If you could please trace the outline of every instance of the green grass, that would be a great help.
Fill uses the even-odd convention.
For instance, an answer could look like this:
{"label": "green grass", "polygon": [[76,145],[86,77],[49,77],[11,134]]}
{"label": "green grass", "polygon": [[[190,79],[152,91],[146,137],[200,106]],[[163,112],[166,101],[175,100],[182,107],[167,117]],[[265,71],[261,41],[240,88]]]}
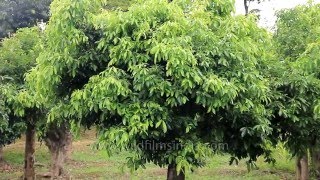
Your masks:
{"label": "green grass", "polygon": [[[126,157],[131,154],[127,152],[120,152],[108,158],[106,151],[99,151],[91,149],[91,145],[94,141],[94,136],[92,132],[88,132],[74,142],[74,149],[71,161],[65,167],[73,179],[100,179],[105,180],[109,179],[124,180],[131,179],[135,180],[144,179],[166,179],[166,168],[161,168],[153,164],[148,164],[145,169],[140,169],[132,173],[125,167]],[[194,172],[187,172],[186,179],[199,180],[258,180],[267,180],[290,179],[294,179],[294,162],[290,158],[289,154],[280,145],[274,153],[274,157],[277,159],[277,163],[273,165],[265,163],[262,158],[257,160],[258,169],[248,172],[244,161],[241,161],[237,166],[233,165],[229,166],[229,157],[226,155],[217,155],[210,159],[209,159],[206,167],[196,169]],[[12,145],[5,147],[4,152],[5,159],[12,166],[12,170],[4,172],[0,170],[0,179],[17,179],[22,176],[23,162],[23,154],[24,150],[23,145],[23,140],[19,140],[18,142]],[[42,173],[48,171],[50,157],[45,146],[38,143],[36,149],[36,169],[37,173]]]}

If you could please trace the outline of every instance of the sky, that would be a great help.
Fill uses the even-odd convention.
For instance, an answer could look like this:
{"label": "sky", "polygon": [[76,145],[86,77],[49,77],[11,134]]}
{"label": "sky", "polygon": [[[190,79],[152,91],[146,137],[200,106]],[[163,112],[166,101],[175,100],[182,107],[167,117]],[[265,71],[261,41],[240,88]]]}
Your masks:
{"label": "sky", "polygon": [[[265,27],[268,28],[272,28],[274,25],[276,20],[275,13],[277,11],[286,8],[292,8],[298,5],[302,4],[306,4],[309,0],[266,0],[264,1],[259,4],[255,2],[251,2],[249,6],[249,10],[254,9],[259,9],[261,10],[260,15],[261,20],[260,21],[260,25]],[[243,0],[235,0],[236,2],[236,14],[244,14],[245,10],[244,9]],[[320,3],[320,0],[314,0],[315,3]]]}

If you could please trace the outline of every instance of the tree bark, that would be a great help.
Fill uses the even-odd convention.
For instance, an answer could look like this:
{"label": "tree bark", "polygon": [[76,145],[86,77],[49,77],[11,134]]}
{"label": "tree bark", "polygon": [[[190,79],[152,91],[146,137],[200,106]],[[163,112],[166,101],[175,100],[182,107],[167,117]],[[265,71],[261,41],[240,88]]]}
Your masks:
{"label": "tree bark", "polygon": [[26,139],[25,146],[25,150],[24,169],[24,180],[31,180],[35,179],[35,170],[34,166],[35,158],[35,138],[36,128],[32,121],[30,121],[28,123],[27,121]]}
{"label": "tree bark", "polygon": [[67,161],[71,159],[72,151],[73,151],[72,144],[73,136],[71,132],[70,133],[70,129],[67,129],[66,136],[66,145],[64,149],[65,159],[65,161]]}
{"label": "tree bark", "polygon": [[307,151],[304,155],[300,156],[297,157],[296,166],[296,179],[299,180],[308,180],[309,178],[308,162],[308,158]]}
{"label": "tree bark", "polygon": [[248,15],[249,11],[249,9],[248,0],[244,0],[245,16],[246,15]]}
{"label": "tree bark", "polygon": [[64,171],[64,164],[67,160],[71,158],[72,146],[72,134],[71,134],[67,123],[64,123],[59,126],[52,125],[50,129],[47,133],[46,135],[45,142],[50,152],[51,156],[51,165],[50,170],[51,178],[58,178],[66,175],[66,171]]}
{"label": "tree bark", "polygon": [[64,171],[63,167],[64,165],[65,155],[62,150],[61,150],[59,146],[53,146],[50,148],[51,158],[51,170],[50,170],[52,178],[57,178],[63,175],[64,175]]}
{"label": "tree bark", "polygon": [[182,171],[178,174],[176,170],[176,165],[174,164],[170,164],[168,167],[167,176],[167,180],[185,180],[185,175]]}

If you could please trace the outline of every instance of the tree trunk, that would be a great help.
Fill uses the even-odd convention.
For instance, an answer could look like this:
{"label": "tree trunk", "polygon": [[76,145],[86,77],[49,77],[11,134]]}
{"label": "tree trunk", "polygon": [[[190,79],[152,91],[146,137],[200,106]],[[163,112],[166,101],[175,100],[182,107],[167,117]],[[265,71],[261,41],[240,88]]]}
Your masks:
{"label": "tree trunk", "polygon": [[63,167],[64,165],[65,155],[59,146],[53,146],[50,148],[51,158],[51,170],[50,170],[52,178],[56,178],[60,177],[65,174],[64,173]]}
{"label": "tree trunk", "polygon": [[249,7],[248,2],[249,1],[245,0],[244,1],[245,15],[248,15],[249,11]]}
{"label": "tree trunk", "polygon": [[67,161],[71,159],[72,151],[73,150],[72,147],[72,142],[73,138],[72,134],[69,129],[67,129],[66,136],[66,144],[64,150],[65,157],[65,161]]}
{"label": "tree trunk", "polygon": [[26,138],[25,147],[24,172],[24,179],[27,180],[31,180],[35,179],[35,170],[34,166],[35,158],[34,152],[35,154],[35,138],[36,128],[34,124],[30,121],[28,122],[27,123]]}
{"label": "tree trunk", "polygon": [[182,171],[178,174],[176,170],[176,165],[174,164],[170,164],[168,167],[167,176],[167,180],[185,180],[185,175]]}
{"label": "tree trunk", "polygon": [[50,129],[47,133],[46,135],[45,142],[50,152],[51,156],[51,165],[50,170],[51,178],[58,178],[66,175],[66,173],[64,170],[64,163],[70,158],[72,149],[72,134],[71,134],[67,123],[63,123],[59,126],[52,125]]}
{"label": "tree trunk", "polygon": [[299,156],[297,157],[296,166],[296,179],[299,180],[308,180],[309,178],[308,161],[308,156],[306,151],[305,155]]}

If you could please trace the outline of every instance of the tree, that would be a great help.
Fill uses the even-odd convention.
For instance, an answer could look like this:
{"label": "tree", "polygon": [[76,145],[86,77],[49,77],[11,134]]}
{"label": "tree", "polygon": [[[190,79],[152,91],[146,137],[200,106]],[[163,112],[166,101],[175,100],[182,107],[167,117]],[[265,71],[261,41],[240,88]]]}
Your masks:
{"label": "tree", "polygon": [[25,128],[25,124],[24,119],[16,115],[14,111],[14,104],[13,100],[16,95],[24,88],[24,73],[31,69],[31,66],[35,64],[35,59],[39,51],[34,48],[39,41],[37,29],[33,28],[20,29],[11,39],[6,39],[1,43],[0,52],[0,98],[1,96],[0,103],[0,133],[1,137],[0,142],[0,148],[8,144],[12,143],[15,139],[19,137]]}
{"label": "tree", "polygon": [[3,41],[0,49],[1,53],[0,58],[1,61],[0,72],[2,76],[7,76],[12,77],[12,81],[5,84],[1,88],[1,94],[3,98],[5,113],[5,119],[2,119],[2,122],[7,122],[8,126],[3,130],[4,137],[11,137],[11,141],[4,143],[10,143],[15,137],[19,136],[22,131],[18,131],[23,127],[26,127],[26,137],[25,160],[25,170],[24,177],[27,179],[32,179],[35,177],[34,164],[34,153],[35,149],[34,145],[35,139],[36,119],[41,118],[40,111],[38,107],[37,100],[32,98],[31,94],[26,89],[26,85],[24,82],[24,74],[35,64],[35,60],[40,51],[39,44],[40,38],[40,34],[37,28],[25,28],[20,30],[12,37]]}
{"label": "tree", "polygon": [[319,29],[320,17],[318,13],[320,9],[320,5],[315,5],[311,3],[307,5],[299,6],[295,8],[282,11],[278,13],[277,28],[274,36],[279,58],[283,67],[278,74],[278,80],[273,85],[282,96],[274,102],[276,108],[275,120],[272,124],[277,129],[276,136],[280,136],[282,141],[286,142],[287,145],[292,154],[297,156],[297,179],[308,179],[309,174],[308,169],[308,150],[312,151],[311,152],[314,166],[319,179],[320,165],[319,158],[315,158],[320,156],[318,145],[320,121],[316,112],[314,111],[317,106],[317,101],[319,97],[320,87],[318,68],[317,64],[319,53],[316,51],[318,47],[317,37],[320,35],[318,29]]}
{"label": "tree", "polygon": [[[133,152],[133,156],[128,158],[128,166],[135,170],[149,161],[161,166],[168,166],[168,179],[183,179],[187,170],[204,165],[206,158],[217,150],[208,145],[215,140],[230,143],[229,148],[223,150],[239,158],[250,157],[251,162],[264,152],[264,143],[266,135],[271,131],[268,120],[270,113],[264,107],[268,101],[269,91],[267,81],[258,69],[266,62],[268,52],[262,45],[268,45],[270,38],[266,31],[259,29],[253,18],[237,17],[232,16],[233,1],[174,1],[169,3],[167,0],[147,1],[135,4],[125,12],[119,11],[111,12],[103,10],[100,2],[67,0],[62,6],[57,0],[52,3],[52,16],[46,31],[48,39],[44,50],[39,57],[37,67],[26,77],[40,97],[46,101],[54,101],[48,117],[50,122],[75,118],[75,122],[89,127],[94,125],[98,127],[99,140],[98,147],[107,149],[110,153],[115,149],[125,149]],[[151,148],[148,143],[156,144],[155,148]]]}
{"label": "tree", "polygon": [[42,21],[40,20],[47,21],[49,18],[49,6],[52,0],[26,0],[22,1],[18,0],[4,0],[0,2],[0,38],[6,37],[10,34],[14,33],[17,29],[25,27],[31,27],[35,26],[37,22]]}
{"label": "tree", "polygon": [[[63,172],[63,164],[59,164],[58,162],[63,161],[70,156],[72,137],[70,132],[68,123],[61,125],[57,125],[53,123],[46,125],[43,121],[39,121],[43,115],[39,103],[41,98],[33,98],[32,92],[24,81],[24,74],[30,69],[42,48],[40,44],[37,44],[39,41],[39,36],[31,33],[20,33],[20,31],[12,38],[4,41],[4,44],[10,44],[8,45],[4,45],[2,52],[2,58],[4,62],[0,67],[1,73],[7,75],[12,75],[15,80],[15,83],[19,83],[19,87],[13,91],[9,99],[8,93],[6,98],[11,100],[11,106],[7,102],[1,101],[3,109],[0,110],[3,117],[7,117],[7,111],[11,112],[13,116],[2,122],[1,123],[2,130],[6,124],[7,132],[2,131],[3,137],[7,136],[8,138],[3,138],[3,144],[9,144],[15,137],[20,135],[18,131],[11,126],[9,131],[8,122],[13,122],[13,118],[19,118],[21,121],[13,123],[14,127],[24,127],[24,123],[26,122],[27,131],[26,154],[25,160],[28,160],[26,166],[31,168],[25,170],[25,177],[33,178],[35,173],[33,168],[34,156],[34,145],[36,128],[41,128],[40,139],[44,140],[50,151],[52,156],[52,164],[50,172],[54,175],[61,175]],[[51,1],[32,1],[24,2],[23,7],[20,1],[7,1],[2,3],[0,7],[5,10],[2,15],[5,15],[2,20],[10,22],[11,29],[6,29],[12,31],[18,27],[29,26],[33,24],[42,17],[46,20],[48,17],[48,7]],[[106,9],[112,9],[119,5],[126,9],[126,1],[111,1],[107,3]],[[1,90],[7,92],[2,86],[1,85]],[[12,13],[12,17],[8,15]],[[36,44],[37,45],[36,49],[34,49]],[[5,140],[10,137],[10,140]],[[15,18],[13,20],[9,18]],[[62,156],[59,154],[65,154]]]}
{"label": "tree", "polygon": [[[26,28],[20,30],[10,38],[4,40],[0,51],[1,53],[0,58],[3,63],[1,64],[0,69],[1,75],[10,76],[12,80],[1,87],[3,99],[1,114],[4,114],[5,120],[0,122],[1,124],[7,125],[5,131],[1,132],[4,138],[0,140],[7,144],[10,143],[25,130],[26,134],[25,153],[25,170],[24,177],[27,179],[31,179],[35,178],[34,160],[36,131],[39,130],[39,139],[44,140],[50,151],[52,149],[49,136],[56,137],[60,131],[55,124],[51,124],[47,125],[44,117],[46,113],[40,98],[36,98],[32,89],[24,79],[27,72],[35,65],[36,59],[42,50],[42,39],[44,37],[38,28],[34,27],[35,28]],[[67,154],[69,146],[71,143],[71,135],[69,131],[64,132],[64,133],[67,143],[59,146],[57,154],[61,152]],[[53,157],[52,164],[56,161]],[[51,156],[54,157],[55,153]]]}
{"label": "tree", "polygon": [[[58,123],[54,122],[51,122],[45,125],[46,126],[43,131],[44,133],[42,138],[47,146],[51,154],[51,161],[50,176],[54,178],[55,177],[60,177],[68,175],[64,169],[64,164],[70,157],[72,149],[72,135],[70,131],[70,123],[67,117]],[[130,0],[119,0],[121,1],[108,0],[103,8],[109,10],[114,10],[118,9],[122,10],[126,10],[131,2]],[[48,108],[52,107],[46,105]],[[50,174],[46,174],[47,177]],[[47,102],[43,104],[48,104]]]}

